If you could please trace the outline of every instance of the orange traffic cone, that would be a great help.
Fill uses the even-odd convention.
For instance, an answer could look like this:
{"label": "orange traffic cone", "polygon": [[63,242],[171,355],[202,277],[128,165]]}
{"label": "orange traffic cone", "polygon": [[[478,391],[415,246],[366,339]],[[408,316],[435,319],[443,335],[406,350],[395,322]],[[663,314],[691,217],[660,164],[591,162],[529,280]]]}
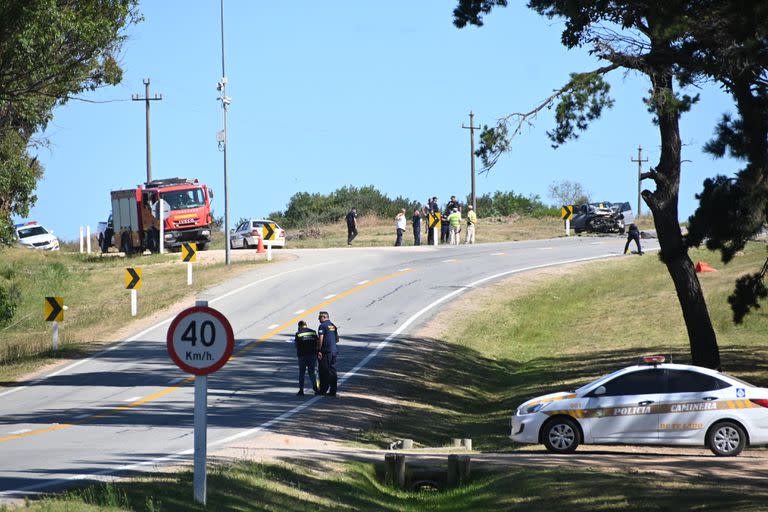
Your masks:
{"label": "orange traffic cone", "polygon": [[696,272],[701,273],[710,272],[714,272],[718,271],[706,263],[701,261],[696,263],[695,268]]}
{"label": "orange traffic cone", "polygon": [[266,252],[263,244],[263,240],[262,237],[259,237],[258,240],[257,253],[264,253]]}

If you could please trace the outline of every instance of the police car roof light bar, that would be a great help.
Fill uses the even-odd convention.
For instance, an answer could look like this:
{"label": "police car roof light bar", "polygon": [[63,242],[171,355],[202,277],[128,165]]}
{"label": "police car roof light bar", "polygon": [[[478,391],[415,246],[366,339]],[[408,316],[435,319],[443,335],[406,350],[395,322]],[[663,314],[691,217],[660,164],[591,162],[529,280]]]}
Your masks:
{"label": "police car roof light bar", "polygon": [[662,355],[655,355],[653,356],[646,356],[642,357],[642,363],[647,365],[649,364],[656,365],[664,363],[666,361],[666,357]]}

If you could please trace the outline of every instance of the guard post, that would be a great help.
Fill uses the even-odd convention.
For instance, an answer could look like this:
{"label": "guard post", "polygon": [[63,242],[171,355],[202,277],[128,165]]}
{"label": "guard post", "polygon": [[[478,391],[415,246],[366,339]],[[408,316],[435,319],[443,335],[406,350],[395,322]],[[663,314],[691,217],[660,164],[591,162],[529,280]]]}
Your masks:
{"label": "guard post", "polygon": [[196,243],[184,242],[181,247],[181,257],[182,261],[187,263],[187,285],[190,286],[192,285],[192,263],[196,261],[197,245]]}
{"label": "guard post", "polygon": [[44,302],[44,315],[45,321],[52,322],[52,346],[54,351],[57,351],[59,342],[59,327],[58,322],[63,321],[64,315],[64,301],[62,297],[45,297]]}
{"label": "guard post", "polygon": [[267,261],[272,261],[272,242],[276,237],[276,224],[269,222],[262,225],[262,236],[266,244],[267,253],[266,256]]}
{"label": "guard post", "polygon": [[142,270],[137,267],[135,268],[126,268],[125,281],[125,286],[131,293],[131,315],[136,317],[138,308],[137,303],[137,290],[142,286]]}
{"label": "guard post", "polygon": [[574,209],[574,205],[564,205],[561,209],[561,218],[564,219],[565,225],[565,234],[568,238],[570,235],[570,222],[573,216]]}

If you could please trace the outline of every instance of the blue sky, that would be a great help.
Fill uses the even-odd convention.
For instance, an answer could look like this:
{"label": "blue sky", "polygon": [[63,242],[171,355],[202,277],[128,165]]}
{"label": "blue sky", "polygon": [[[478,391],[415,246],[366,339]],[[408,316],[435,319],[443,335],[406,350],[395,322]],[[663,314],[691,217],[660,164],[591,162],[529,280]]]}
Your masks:
{"label": "blue sky", "polygon": [[[456,29],[452,24],[453,0],[396,0],[381,2],[353,0],[280,2],[225,0],[225,35],[228,94],[232,99],[229,117],[229,156],[230,224],[242,216],[258,217],[283,208],[295,191],[327,192],[344,185],[373,185],[391,196],[404,195],[421,201],[435,194],[443,201],[453,194],[463,198],[469,191],[469,132],[461,128],[472,109],[477,124],[490,123],[511,112],[528,110],[568,80],[568,72],[591,70],[600,65],[583,50],[568,51],[559,44],[562,23],[542,18],[518,3],[492,12],[483,28]],[[216,133],[224,124],[215,86],[221,75],[219,1],[153,0],[140,4],[145,21],[129,29],[121,60],[125,72],[123,84],[84,95],[86,99],[113,102],[96,104],[73,101],[58,109],[46,131],[51,146],[38,152],[47,171],[37,190],[38,201],[29,216],[53,228],[61,238],[75,239],[80,225],[94,225],[108,215],[110,190],[134,187],[146,178],[144,104],[130,101],[132,93],[144,94],[143,78],[151,77],[151,93],[162,93],[163,100],[151,104],[153,177],[193,176],[215,188],[214,211],[223,215],[223,154],[217,148]],[[642,145],[651,165],[658,159],[658,134],[641,100],[649,86],[639,75],[615,73],[609,76],[616,105],[578,139],[554,151],[544,133],[553,126],[552,111],[546,111],[514,141],[513,148],[488,175],[477,176],[478,195],[500,189],[539,195],[548,203],[548,184],[565,178],[582,183],[595,200],[636,202],[637,146]],[[739,163],[714,159],[701,151],[721,114],[732,109],[730,98],[713,86],[701,88],[701,102],[681,120],[684,152],[680,213],[683,220],[695,209],[695,195],[705,177],[733,172]]]}

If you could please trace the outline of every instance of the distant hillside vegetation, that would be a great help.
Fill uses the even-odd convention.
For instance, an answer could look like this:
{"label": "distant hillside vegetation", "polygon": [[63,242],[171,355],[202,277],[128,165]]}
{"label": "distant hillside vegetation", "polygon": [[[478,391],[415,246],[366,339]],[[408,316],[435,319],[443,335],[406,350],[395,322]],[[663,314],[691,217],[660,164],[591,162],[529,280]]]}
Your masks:
{"label": "distant hillside vegetation", "polygon": [[[394,217],[402,207],[409,213],[422,206],[420,202],[401,196],[392,199],[371,185],[361,187],[347,186],[339,188],[328,194],[298,192],[291,197],[285,210],[270,213],[269,218],[286,228],[302,228],[314,225],[335,223],[342,219],[353,206],[357,208],[359,216],[372,215],[387,218]],[[544,204],[537,195],[525,196],[510,191],[506,192],[497,191],[492,194],[485,194],[477,198],[477,213],[479,217],[506,216],[517,214],[538,217],[558,214],[558,209]]]}

